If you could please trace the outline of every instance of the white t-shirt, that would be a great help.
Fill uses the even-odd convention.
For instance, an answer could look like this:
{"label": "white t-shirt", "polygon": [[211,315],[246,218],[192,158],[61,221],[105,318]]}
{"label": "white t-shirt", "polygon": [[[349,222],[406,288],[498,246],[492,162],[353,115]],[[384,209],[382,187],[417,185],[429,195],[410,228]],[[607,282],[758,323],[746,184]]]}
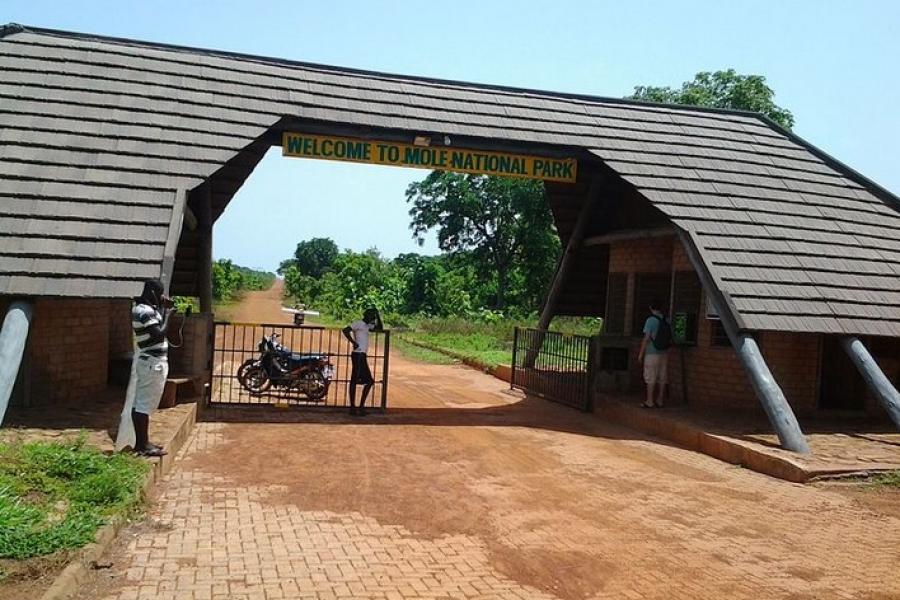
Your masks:
{"label": "white t-shirt", "polygon": [[369,332],[375,328],[375,324],[369,324],[361,320],[358,320],[351,323],[350,326],[355,340],[358,345],[358,347],[352,352],[367,353]]}

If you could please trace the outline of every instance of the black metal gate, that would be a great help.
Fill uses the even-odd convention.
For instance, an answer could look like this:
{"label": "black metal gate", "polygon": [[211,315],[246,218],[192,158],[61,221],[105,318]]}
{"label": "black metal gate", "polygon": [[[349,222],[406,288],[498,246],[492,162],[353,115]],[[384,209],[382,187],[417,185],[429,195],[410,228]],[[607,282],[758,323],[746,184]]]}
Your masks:
{"label": "black metal gate", "polygon": [[569,335],[558,332],[516,327],[514,335],[511,385],[528,393],[583,410],[590,409],[590,375],[592,360],[592,338],[587,336]]}
{"label": "black metal gate", "polygon": [[[220,321],[214,323],[212,377],[209,401],[210,405],[291,405],[340,407],[349,406],[348,388],[351,370],[350,345],[340,330],[318,326],[299,326],[279,324],[232,323]],[[237,370],[247,361],[259,358],[258,345],[263,336],[270,336],[274,333],[279,335],[279,343],[297,354],[327,354],[334,371],[327,393],[322,399],[313,400],[297,391],[273,386],[262,393],[251,393],[239,384]],[[367,358],[375,382],[366,404],[386,408],[389,375],[390,331],[370,332]],[[357,403],[363,387],[359,386],[357,392]]]}

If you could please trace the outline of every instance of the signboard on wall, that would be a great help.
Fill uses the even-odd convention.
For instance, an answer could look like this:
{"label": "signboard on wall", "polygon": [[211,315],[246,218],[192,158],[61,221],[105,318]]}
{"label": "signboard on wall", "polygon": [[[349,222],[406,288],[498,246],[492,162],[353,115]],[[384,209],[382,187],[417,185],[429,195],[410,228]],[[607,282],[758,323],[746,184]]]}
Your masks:
{"label": "signboard on wall", "polygon": [[343,161],[459,172],[572,183],[576,182],[577,160],[462,149],[445,146],[423,146],[390,142],[284,132],[283,137],[283,156]]}

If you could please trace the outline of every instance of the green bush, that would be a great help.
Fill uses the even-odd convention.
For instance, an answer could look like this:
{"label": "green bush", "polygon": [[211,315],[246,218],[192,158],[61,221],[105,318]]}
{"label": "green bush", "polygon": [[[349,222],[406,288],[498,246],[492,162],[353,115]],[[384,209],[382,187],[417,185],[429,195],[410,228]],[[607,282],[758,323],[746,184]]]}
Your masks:
{"label": "green bush", "polygon": [[216,301],[225,302],[236,299],[241,292],[263,290],[269,289],[273,285],[275,278],[275,274],[239,266],[227,259],[221,259],[214,262],[212,266],[212,275],[213,297]]}

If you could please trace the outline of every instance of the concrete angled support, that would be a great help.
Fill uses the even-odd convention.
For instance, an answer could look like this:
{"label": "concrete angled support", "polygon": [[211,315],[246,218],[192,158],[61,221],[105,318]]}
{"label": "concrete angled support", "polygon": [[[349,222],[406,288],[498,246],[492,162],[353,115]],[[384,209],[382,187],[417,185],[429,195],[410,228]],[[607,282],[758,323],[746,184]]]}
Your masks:
{"label": "concrete angled support", "polygon": [[597,175],[592,182],[566,247],[560,257],[551,286],[542,308],[537,327],[539,333],[534,341],[534,346],[527,351],[524,363],[526,367],[533,367],[538,353],[543,344],[544,332],[548,329],[556,310],[557,305],[568,276],[569,271],[575,256],[582,247],[585,232],[592,216],[600,195],[602,176]]}
{"label": "concrete angled support", "polygon": [[780,387],[768,367],[756,342],[751,335],[741,331],[735,316],[724,295],[712,276],[690,234],[678,228],[678,235],[692,264],[709,296],[719,316],[730,341],[772,426],[776,430],[782,448],[802,454],[810,454],[810,449],[796,418]]}
{"label": "concrete angled support", "polygon": [[733,333],[725,326],[729,338],[736,351],[741,363],[748,375],[755,392],[763,407],[769,420],[776,432],[783,448],[802,454],[809,454],[810,450],[804,435],[795,416],[780,387],[768,367],[755,340],[749,334],[737,332]]}
{"label": "concrete angled support", "polygon": [[24,353],[33,312],[33,307],[31,303],[26,301],[15,301],[9,306],[0,331],[0,426],[2,424],[10,399]]}
{"label": "concrete angled support", "polygon": [[845,336],[840,339],[841,346],[849,356],[867,384],[869,388],[880,402],[889,415],[894,424],[900,429],[900,394],[881,369],[860,339],[854,336]]}

